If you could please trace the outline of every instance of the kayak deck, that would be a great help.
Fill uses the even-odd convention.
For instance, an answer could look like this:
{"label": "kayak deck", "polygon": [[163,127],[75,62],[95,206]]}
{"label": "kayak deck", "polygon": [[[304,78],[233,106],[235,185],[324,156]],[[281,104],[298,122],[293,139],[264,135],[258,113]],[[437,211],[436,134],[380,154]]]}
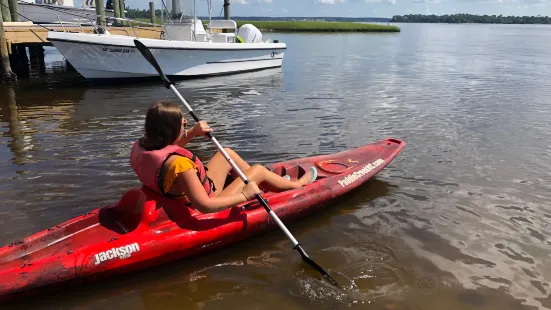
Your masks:
{"label": "kayak deck", "polygon": [[[253,234],[275,227],[273,221],[261,205],[255,199],[216,213],[203,214],[193,209],[183,206],[178,201],[161,196],[145,188],[133,188],[124,193],[117,203],[97,209],[30,236],[21,241],[0,248],[0,297],[54,283],[97,275],[111,275],[156,265],[187,256],[193,255],[241,240]],[[277,193],[268,191],[263,196],[276,214],[284,222],[301,216],[367,181],[392,161],[406,145],[398,139],[387,139],[339,153],[292,160],[266,165],[267,168],[280,175],[289,175],[293,181],[299,178],[314,164],[319,172],[315,182],[301,188]]]}

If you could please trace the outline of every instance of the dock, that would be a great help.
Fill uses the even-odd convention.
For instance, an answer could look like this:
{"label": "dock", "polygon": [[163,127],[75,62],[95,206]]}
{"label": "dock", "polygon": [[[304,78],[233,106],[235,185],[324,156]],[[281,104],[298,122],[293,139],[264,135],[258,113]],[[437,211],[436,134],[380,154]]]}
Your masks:
{"label": "dock", "polygon": [[[94,27],[90,26],[42,26],[33,24],[29,22],[3,22],[4,34],[4,47],[7,51],[10,66],[12,72],[21,77],[28,76],[30,67],[39,68],[40,73],[45,73],[44,54],[44,46],[49,46],[53,45],[47,39],[48,31],[65,32],[94,33]],[[162,27],[134,27],[106,27],[107,31],[114,35],[122,35],[140,38],[147,38],[160,39],[162,31]],[[72,68],[71,64],[67,63],[67,68]]]}
{"label": "dock", "polygon": [[[7,46],[9,51],[13,45],[23,45],[28,46],[32,45],[47,46],[52,44],[47,39],[48,31],[67,32],[94,33],[94,28],[90,26],[74,27],[76,26],[47,26],[43,27],[36,25],[30,25],[23,22],[16,26],[14,22],[4,22],[4,29]],[[114,35],[123,35],[141,38],[150,38],[159,39],[161,34],[162,29],[159,27],[106,27],[109,32]]]}
{"label": "dock", "polygon": [[[79,25],[74,23],[42,24],[36,24],[30,21],[21,22],[20,17],[31,20],[19,13],[19,6],[17,0],[0,0],[0,83],[4,82],[9,83],[16,82],[18,75],[25,76],[29,74],[29,66],[38,64],[39,72],[44,73],[44,46],[52,45],[47,38],[49,32],[97,33],[93,25]],[[147,26],[130,26],[130,22],[124,17],[124,0],[113,0],[114,16],[115,21],[111,27],[107,27],[104,5],[104,0],[94,0],[96,11],[96,25],[114,35],[122,35],[140,38],[147,38],[160,39],[163,32],[161,27],[156,27],[153,1],[149,3],[150,15],[152,23]],[[68,68],[73,67],[68,63]]]}

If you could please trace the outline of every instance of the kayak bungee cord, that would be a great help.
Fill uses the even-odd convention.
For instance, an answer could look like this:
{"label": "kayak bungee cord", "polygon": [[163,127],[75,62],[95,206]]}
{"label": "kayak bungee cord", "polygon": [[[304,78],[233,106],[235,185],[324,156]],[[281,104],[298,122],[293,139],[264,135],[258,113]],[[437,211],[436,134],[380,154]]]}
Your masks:
{"label": "kayak bungee cord", "polygon": [[[309,257],[300,244],[289,231],[260,194],[254,195],[264,208],[288,237],[293,245],[293,249],[296,249],[300,254],[303,260],[323,275],[332,284],[338,287],[340,287],[336,281],[319,265]],[[134,39],[134,43],[141,54],[155,69],[157,71],[164,82],[167,89],[171,89],[184,105],[185,107],[196,122],[199,122],[200,120],[186,101],[168,78],[162,71],[158,63],[148,48],[141,42],[137,39]],[[208,138],[213,141],[219,151],[241,178],[245,184],[249,184],[249,180],[247,178],[238,167],[211,133],[206,133]]]}

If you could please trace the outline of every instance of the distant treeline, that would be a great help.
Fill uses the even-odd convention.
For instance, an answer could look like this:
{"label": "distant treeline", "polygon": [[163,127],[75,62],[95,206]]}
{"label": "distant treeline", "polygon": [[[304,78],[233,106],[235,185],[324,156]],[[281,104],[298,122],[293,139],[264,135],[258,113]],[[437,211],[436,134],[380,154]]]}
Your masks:
{"label": "distant treeline", "polygon": [[396,26],[392,25],[369,23],[339,22],[315,21],[308,20],[292,21],[260,21],[240,20],[236,18],[237,26],[240,27],[244,24],[252,24],[263,31],[284,32],[399,32],[400,28]]}
{"label": "distant treeline", "polygon": [[[124,9],[126,10],[125,15],[126,18],[136,19],[137,18],[149,18],[150,16],[149,9],[145,10],[146,9],[139,10],[141,9],[134,9],[127,7]],[[155,12],[156,16],[160,17],[161,15],[161,10],[156,8]]]}
{"label": "distant treeline", "polygon": [[[379,22],[386,23],[390,21],[390,18],[368,17],[266,17],[244,16],[232,16],[231,18],[235,20],[261,21],[316,21],[344,22]],[[218,17],[214,17],[213,15],[212,19],[221,19]],[[205,18],[208,19],[208,17]]]}
{"label": "distant treeline", "polygon": [[435,15],[410,14],[401,16],[399,15],[394,16],[390,21],[392,22],[409,23],[474,23],[497,24],[551,24],[551,18],[546,16],[513,16],[491,15],[478,15],[464,14],[442,15],[441,16]]}

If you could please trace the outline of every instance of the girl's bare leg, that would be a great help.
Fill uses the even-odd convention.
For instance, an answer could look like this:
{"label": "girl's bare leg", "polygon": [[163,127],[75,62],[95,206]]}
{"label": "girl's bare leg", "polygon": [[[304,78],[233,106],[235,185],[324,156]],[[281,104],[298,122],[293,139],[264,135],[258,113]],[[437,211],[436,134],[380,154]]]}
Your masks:
{"label": "girl's bare leg", "polygon": [[[207,165],[207,176],[213,181],[216,188],[215,195],[217,196],[223,189],[228,173],[233,170],[228,162],[220,152],[217,152],[211,159]],[[250,165],[243,160],[236,152],[229,148],[223,148],[226,152],[239,168],[243,172],[249,169]]]}
{"label": "girl's bare leg", "polygon": [[[263,166],[259,165],[255,165],[243,172],[251,182],[256,182],[259,186],[266,185],[272,190],[278,192],[290,189],[299,188],[307,184],[311,183],[311,179],[314,173],[309,169],[298,181],[291,181],[272,172]],[[241,179],[237,179],[220,192],[219,196],[233,195],[242,191],[245,185]]]}
{"label": "girl's bare leg", "polygon": [[[223,148],[230,157],[250,181],[256,182],[259,186],[266,185],[272,190],[277,191],[281,191],[289,189],[299,188],[311,182],[312,172],[308,170],[303,177],[296,181],[291,181],[276,174],[261,165],[256,165],[252,167],[239,156],[236,152],[229,148]],[[207,175],[213,181],[216,188],[215,195],[229,195],[241,192],[244,186],[244,182],[238,177],[225,189],[223,188],[228,174],[233,169],[221,153],[217,152],[212,158],[207,165]]]}

